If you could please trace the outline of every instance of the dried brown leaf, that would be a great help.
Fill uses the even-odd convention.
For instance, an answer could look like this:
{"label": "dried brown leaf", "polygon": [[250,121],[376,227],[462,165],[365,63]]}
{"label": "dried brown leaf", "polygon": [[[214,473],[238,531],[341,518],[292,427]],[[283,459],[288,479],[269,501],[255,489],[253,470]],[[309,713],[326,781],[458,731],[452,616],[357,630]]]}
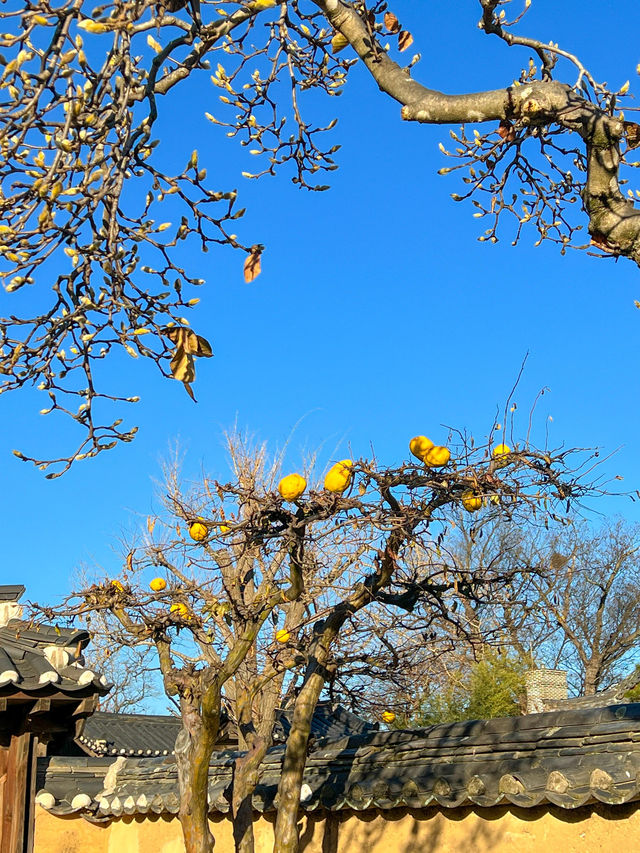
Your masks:
{"label": "dried brown leaf", "polygon": [[510,142],[514,141],[516,137],[516,133],[515,129],[513,125],[509,120],[501,120],[497,131],[499,136],[505,141]]}
{"label": "dried brown leaf", "polygon": [[180,327],[172,326],[171,327],[167,327],[163,330],[163,334],[176,344],[179,339]]}
{"label": "dried brown leaf", "polygon": [[260,245],[255,245],[251,247],[250,255],[246,259],[244,265],[244,279],[247,284],[255,280],[261,271],[261,255],[264,248]]}
{"label": "dried brown leaf", "polygon": [[195,378],[195,367],[193,357],[190,353],[186,352],[181,346],[177,346],[170,363],[170,369],[175,379],[184,382],[193,382]]}
{"label": "dried brown leaf", "polygon": [[413,37],[411,33],[407,31],[403,30],[399,32],[398,41],[398,46],[400,51],[402,52],[409,48],[413,43]]}
{"label": "dried brown leaf", "polygon": [[184,383],[188,394],[195,402],[195,397],[189,384],[195,380],[195,367],[194,356],[209,357],[213,355],[210,344],[204,337],[197,335],[190,329],[183,327],[167,327],[163,333],[175,343],[175,350],[170,363],[170,368],[174,378]]}
{"label": "dried brown leaf", "polygon": [[196,350],[194,354],[200,357],[204,357],[208,358],[213,356],[212,348],[209,342],[203,337],[197,334],[197,346]]}
{"label": "dried brown leaf", "polygon": [[184,386],[187,393],[193,401],[193,402],[197,403],[195,396],[190,384],[187,382],[183,382]]}
{"label": "dried brown leaf", "polygon": [[384,16],[384,25],[387,31],[394,35],[400,32],[401,27],[399,23],[398,19],[394,14],[390,12],[386,12]]}
{"label": "dried brown leaf", "polygon": [[625,121],[624,124],[624,131],[627,144],[629,149],[632,149],[640,145],[640,125],[636,123]]}
{"label": "dried brown leaf", "polygon": [[335,54],[344,49],[349,43],[348,39],[340,33],[336,33],[332,38],[331,43],[332,53]]}

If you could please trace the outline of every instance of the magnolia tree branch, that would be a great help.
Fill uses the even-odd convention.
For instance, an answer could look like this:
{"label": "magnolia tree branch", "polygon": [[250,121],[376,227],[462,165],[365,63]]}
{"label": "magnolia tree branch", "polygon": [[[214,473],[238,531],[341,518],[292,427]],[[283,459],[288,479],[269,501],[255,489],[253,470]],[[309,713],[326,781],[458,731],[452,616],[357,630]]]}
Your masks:
{"label": "magnolia tree branch", "polygon": [[[515,31],[529,3],[480,0],[481,28],[505,45],[534,55],[518,79],[501,89],[449,95],[414,80],[417,53],[404,68],[379,37],[396,38],[400,55],[415,41],[382,1],[225,0],[197,11],[173,1],[170,14],[150,0],[116,0],[94,8],[89,0],[24,1],[24,5],[0,9],[0,279],[9,305],[0,320],[0,394],[36,386],[44,398],[43,417],[65,417],[77,430],[72,449],[46,457],[17,448],[14,454],[56,478],[74,463],[135,439],[136,426],[123,426],[123,410],[141,399],[136,385],[129,391],[123,372],[102,370],[118,355],[152,360],[164,376],[178,380],[193,399],[197,359],[213,355],[208,339],[190,330],[188,314],[199,301],[193,290],[204,285],[201,254],[222,246],[244,254],[244,280],[251,282],[260,274],[263,244],[236,233],[243,214],[235,187],[212,187],[204,155],[186,149],[170,170],[158,154],[163,140],[153,137],[167,94],[186,90],[204,70],[218,98],[207,99],[203,117],[255,157],[256,171],[241,173],[250,180],[284,171],[298,187],[319,192],[329,188],[318,177],[339,167],[333,158],[340,145],[324,143],[337,121],[319,124],[309,112],[319,101],[305,96],[310,89],[328,98],[340,95],[351,67],[361,61],[382,91],[402,105],[402,118],[422,123],[497,127],[482,132],[451,129],[455,150],[441,150],[455,162],[440,172],[466,171],[463,199],[469,199],[489,227],[478,239],[496,242],[504,220],[515,225],[514,244],[527,222],[538,230],[539,238],[574,248],[585,218],[572,213],[582,203],[594,247],[607,254],[639,260],[639,214],[623,191],[622,169],[632,165],[619,150],[624,139],[631,148],[640,142],[640,126],[615,113],[629,86],[614,92],[596,81],[576,55]],[[559,65],[569,68],[573,83],[558,79]],[[504,11],[517,5],[523,12],[508,21]]]}
{"label": "magnolia tree branch", "polygon": [[377,42],[354,4],[332,0],[313,0],[323,11],[334,28],[347,39],[382,91],[402,105],[401,115],[404,120],[430,124],[463,124],[495,121],[513,123],[516,127],[541,128],[555,126],[580,135],[585,147],[587,173],[582,199],[588,218],[588,227],[596,245],[609,253],[626,256],[640,265],[640,214],[632,202],[623,195],[620,186],[620,144],[626,133],[625,122],[585,97],[578,88],[549,80],[550,64],[546,57],[549,52],[569,58],[579,69],[578,87],[585,76],[593,82],[576,57],[533,39],[525,39],[506,34],[496,20],[495,9],[498,3],[482,0],[483,12],[482,25],[487,32],[495,32],[509,44],[529,47],[545,55],[545,79],[488,91],[451,95],[427,87],[412,78],[410,69],[404,68],[392,59]]}

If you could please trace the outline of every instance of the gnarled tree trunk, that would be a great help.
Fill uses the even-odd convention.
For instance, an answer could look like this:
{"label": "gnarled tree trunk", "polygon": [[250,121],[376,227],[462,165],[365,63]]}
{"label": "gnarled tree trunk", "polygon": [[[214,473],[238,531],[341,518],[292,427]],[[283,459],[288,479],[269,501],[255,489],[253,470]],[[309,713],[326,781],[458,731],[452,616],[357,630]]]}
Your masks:
{"label": "gnarled tree trunk", "polygon": [[201,713],[194,707],[186,707],[183,701],[182,714],[183,727],[176,740],[174,749],[178,773],[180,800],[179,819],[182,826],[186,853],[212,853],[215,842],[209,828],[208,817],[208,781],[210,760],[219,730],[219,702],[217,716]]}

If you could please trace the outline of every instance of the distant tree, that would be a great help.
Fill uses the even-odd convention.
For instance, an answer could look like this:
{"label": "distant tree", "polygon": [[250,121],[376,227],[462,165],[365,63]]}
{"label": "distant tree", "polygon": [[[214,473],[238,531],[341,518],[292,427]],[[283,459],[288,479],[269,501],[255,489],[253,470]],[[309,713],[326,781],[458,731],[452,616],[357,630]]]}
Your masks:
{"label": "distant tree", "polygon": [[[583,523],[568,526],[547,539],[539,552],[539,563],[544,569],[531,579],[539,598],[532,612],[534,620],[551,631],[549,639],[535,654],[547,657],[549,665],[566,667],[579,693],[591,694],[610,686],[619,679],[640,650],[640,526],[617,520],[595,529]],[[521,648],[525,648],[526,636],[523,632],[518,635]]]}
{"label": "distant tree", "polygon": [[430,688],[419,699],[415,713],[402,719],[403,724],[408,723],[413,726],[426,726],[434,724],[474,719],[485,719],[508,716],[516,716],[524,712],[526,703],[524,675],[532,664],[531,659],[522,658],[514,654],[501,654],[489,651],[483,659],[471,662],[468,668],[450,676],[450,684],[441,690]]}
{"label": "distant tree", "polygon": [[[572,474],[572,451],[539,452],[526,445],[497,457],[484,448],[461,444],[452,451],[440,446],[420,453],[425,463],[408,462],[392,469],[368,460],[335,464],[322,485],[307,491],[300,475],[289,475],[277,485],[278,465],[266,465],[264,452],[250,447],[232,447],[234,478],[226,484],[207,477],[192,490],[184,490],[176,476],[170,476],[164,516],[149,519],[147,536],[134,543],[120,576],[81,590],[59,608],[41,608],[45,618],[93,616],[97,611],[115,621],[114,639],[129,645],[154,645],[167,694],[178,702],[183,724],[175,749],[181,798],[180,813],[187,853],[210,853],[213,843],[207,821],[207,790],[209,761],[219,733],[223,695],[231,699],[245,753],[236,760],[231,798],[237,851],[252,852],[251,794],[258,778],[260,762],[270,743],[274,710],[286,690],[292,698],[293,717],[279,785],[275,851],[293,853],[298,850],[298,812],[312,716],[325,685],[335,682],[338,666],[365,663],[376,647],[362,639],[360,616],[369,613],[412,613],[420,603],[442,618],[456,619],[455,599],[461,592],[477,600],[509,580],[498,568],[453,573],[439,562],[439,554],[461,505],[474,513],[486,500],[494,513],[514,519],[561,509],[568,495],[576,499],[593,489]],[[379,623],[378,636],[384,639],[384,625]]]}
{"label": "distant tree", "polygon": [[[99,710],[117,713],[150,713],[154,704],[164,694],[156,657],[151,654],[153,648],[151,643],[130,644],[106,611],[97,611],[87,617],[87,627],[91,632],[91,642],[85,653],[87,664],[103,675],[112,686],[109,692],[99,700]],[[91,585],[90,572],[87,567],[82,567],[76,571],[72,580],[72,588],[87,588]]]}
{"label": "distant tree", "polygon": [[[243,253],[245,279],[252,280],[260,273],[261,235],[242,238],[236,232],[242,213],[233,184],[214,186],[196,146],[202,134],[191,126],[179,164],[168,166],[157,128],[169,91],[192,92],[203,70],[220,93],[220,105],[207,104],[206,118],[257,157],[254,178],[284,170],[301,189],[327,190],[318,178],[335,167],[336,140],[326,134],[335,126],[314,116],[315,92],[328,97],[339,95],[354,64],[366,69],[376,87],[400,105],[399,118],[424,124],[453,125],[449,165],[440,172],[458,172],[463,179],[455,200],[470,199],[487,226],[479,239],[495,242],[503,221],[514,244],[532,226],[538,242],[550,239],[562,248],[590,243],[577,232],[587,224],[593,251],[640,260],[640,217],[631,197],[622,193],[623,167],[638,165],[620,146],[636,147],[640,128],[617,111],[629,95],[627,82],[617,92],[595,78],[578,57],[550,40],[521,33],[530,0],[478,0],[479,28],[503,47],[520,49],[523,67],[518,80],[506,79],[503,88],[460,94],[444,94],[419,81],[419,60],[433,36],[433,16],[425,6],[419,31],[410,34],[386,3],[342,0],[225,0],[164,5],[148,0],[114,0],[97,6],[90,0],[31,0],[2,9],[0,101],[0,273],[9,303],[0,324],[1,393],[34,385],[47,396],[43,413],[65,413],[81,430],[77,446],[53,459],[15,452],[56,477],[78,459],[93,456],[135,437],[136,427],[122,426],[122,406],[140,396],[124,396],[119,384],[106,385],[101,362],[120,354],[151,359],[163,374],[181,381],[192,396],[196,358],[212,355],[208,341],[190,330],[185,316],[198,301],[203,252],[222,244]],[[456,27],[440,34],[456,50]]]}
{"label": "distant tree", "polygon": [[636,665],[632,674],[638,679],[636,685],[625,693],[625,697],[628,701],[633,702],[640,702],[640,664],[636,664]]}
{"label": "distant tree", "polygon": [[107,633],[97,626],[96,622],[101,621],[101,613],[87,621],[92,634],[92,641],[87,658],[88,663],[105,677],[112,686],[108,694],[100,698],[99,710],[117,713],[158,713],[155,705],[163,696],[157,663],[149,653],[152,649],[147,645],[128,645],[117,641],[113,634],[113,626]]}

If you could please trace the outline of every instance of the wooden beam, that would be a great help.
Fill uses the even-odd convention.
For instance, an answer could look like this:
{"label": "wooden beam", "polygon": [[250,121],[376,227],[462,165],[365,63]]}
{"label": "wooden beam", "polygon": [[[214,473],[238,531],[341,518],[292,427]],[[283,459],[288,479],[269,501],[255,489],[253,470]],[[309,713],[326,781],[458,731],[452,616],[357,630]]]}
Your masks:
{"label": "wooden beam", "polygon": [[51,698],[39,698],[35,703],[29,712],[29,716],[31,716],[49,712],[51,709]]}
{"label": "wooden beam", "polygon": [[97,700],[95,689],[92,685],[69,694],[60,691],[53,685],[47,685],[47,686],[37,690],[36,693],[30,693],[15,689],[8,686],[4,688],[0,688],[0,697],[6,698],[11,705],[14,702],[34,701],[40,698],[45,697],[53,699],[58,704],[80,704],[86,697],[87,699],[94,698]]}
{"label": "wooden beam", "polygon": [[29,853],[29,840],[32,836],[33,803],[35,783],[35,758],[34,739],[31,733],[12,736],[6,759],[6,778],[3,790],[0,847],[3,853]]}
{"label": "wooden beam", "polygon": [[25,795],[25,828],[23,848],[25,853],[33,853],[35,830],[35,810],[36,806],[35,802],[37,769],[38,739],[37,735],[32,735],[29,742],[28,773]]}
{"label": "wooden beam", "polygon": [[72,713],[73,717],[90,715],[95,711],[98,700],[98,695],[94,694],[84,698]]}

